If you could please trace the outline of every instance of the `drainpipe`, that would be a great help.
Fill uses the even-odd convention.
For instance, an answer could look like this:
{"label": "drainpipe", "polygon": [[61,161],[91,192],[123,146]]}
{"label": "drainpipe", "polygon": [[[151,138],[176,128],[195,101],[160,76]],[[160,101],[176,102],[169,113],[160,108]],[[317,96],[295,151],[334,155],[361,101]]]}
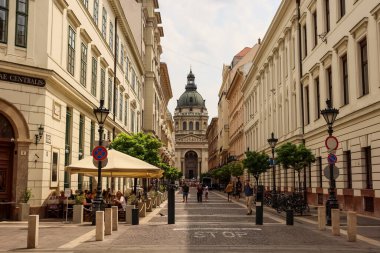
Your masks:
{"label": "drainpipe", "polygon": [[[116,97],[117,93],[116,84],[117,76],[116,78],[117,70],[118,53],[117,50],[117,17],[115,17],[115,29],[114,48],[114,84],[113,89],[114,87],[113,94],[114,92],[113,99],[113,120],[115,123],[116,119],[116,102],[117,104]],[[116,130],[114,126],[113,129],[113,139],[115,138]],[[119,99],[121,99],[120,97]]]}

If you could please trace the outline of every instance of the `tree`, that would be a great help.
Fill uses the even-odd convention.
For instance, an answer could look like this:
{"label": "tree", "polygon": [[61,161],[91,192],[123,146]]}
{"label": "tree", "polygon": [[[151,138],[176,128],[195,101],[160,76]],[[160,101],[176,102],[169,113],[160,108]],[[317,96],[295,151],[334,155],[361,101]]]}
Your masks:
{"label": "tree", "polygon": [[156,138],[151,134],[147,134],[140,132],[138,133],[134,133],[130,134],[124,133],[119,134],[113,141],[110,146],[110,147],[114,149],[132,156],[149,163],[158,167],[161,167],[162,161],[159,153],[159,149],[162,145],[161,141]]}
{"label": "tree", "polygon": [[254,177],[256,181],[256,185],[258,185],[258,181],[261,174],[266,172],[270,166],[269,160],[269,156],[263,152],[260,153],[255,151],[248,151],[245,153],[247,158],[243,159],[243,163],[244,167],[248,168],[248,170]]}
{"label": "tree", "polygon": [[285,169],[292,168],[297,172],[298,176],[299,189],[301,188],[300,177],[300,172],[307,166],[311,163],[315,161],[315,157],[312,153],[310,149],[306,148],[303,144],[296,145],[289,142],[285,144],[276,149],[277,159],[277,163],[282,164]]}
{"label": "tree", "polygon": [[228,183],[230,181],[230,177],[231,175],[229,170],[227,166],[225,165],[221,167],[213,170],[211,172],[212,177],[219,180],[219,183]]}
{"label": "tree", "polygon": [[231,175],[235,177],[241,176],[243,174],[244,170],[244,169],[241,162],[239,161],[235,161],[233,162],[227,164],[227,165]]}

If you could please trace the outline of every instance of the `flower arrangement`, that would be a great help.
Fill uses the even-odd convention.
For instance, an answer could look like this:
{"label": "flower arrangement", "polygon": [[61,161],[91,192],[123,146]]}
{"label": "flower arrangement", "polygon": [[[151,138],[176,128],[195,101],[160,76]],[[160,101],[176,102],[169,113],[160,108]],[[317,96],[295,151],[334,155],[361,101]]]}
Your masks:
{"label": "flower arrangement", "polygon": [[75,196],[75,203],[76,205],[80,205],[83,204],[84,198],[85,200],[85,196],[83,195],[79,195],[79,194]]}

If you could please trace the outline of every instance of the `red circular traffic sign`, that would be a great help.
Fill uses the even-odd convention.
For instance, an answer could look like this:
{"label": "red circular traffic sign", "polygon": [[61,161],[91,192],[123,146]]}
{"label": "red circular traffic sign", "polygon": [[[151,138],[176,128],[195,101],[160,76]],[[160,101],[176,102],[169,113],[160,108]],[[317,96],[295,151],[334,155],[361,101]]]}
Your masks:
{"label": "red circular traffic sign", "polygon": [[98,161],[101,161],[107,158],[108,153],[106,148],[102,146],[98,146],[94,148],[92,154],[93,158]]}
{"label": "red circular traffic sign", "polygon": [[336,150],[338,147],[339,143],[337,138],[333,136],[328,136],[325,141],[325,145],[328,150]]}

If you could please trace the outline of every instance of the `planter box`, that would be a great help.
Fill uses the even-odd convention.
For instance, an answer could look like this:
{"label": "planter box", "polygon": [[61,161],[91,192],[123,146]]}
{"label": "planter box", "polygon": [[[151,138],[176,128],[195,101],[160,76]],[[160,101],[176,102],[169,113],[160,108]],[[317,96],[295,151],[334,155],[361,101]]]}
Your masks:
{"label": "planter box", "polygon": [[139,213],[139,217],[146,217],[146,203],[144,202],[139,202],[138,205]]}
{"label": "planter box", "polygon": [[150,198],[149,197],[146,201],[146,211],[148,212],[152,212],[152,199]]}
{"label": "planter box", "polygon": [[78,224],[82,224],[83,222],[83,214],[84,210],[83,209],[83,205],[74,205],[73,208],[73,223]]}
{"label": "planter box", "polygon": [[133,205],[127,205],[126,207],[126,211],[125,220],[127,224],[132,224],[132,209],[136,207]]}
{"label": "planter box", "polygon": [[26,203],[21,203],[18,205],[19,207],[18,220],[21,221],[28,221],[29,217],[30,209],[30,204]]}

